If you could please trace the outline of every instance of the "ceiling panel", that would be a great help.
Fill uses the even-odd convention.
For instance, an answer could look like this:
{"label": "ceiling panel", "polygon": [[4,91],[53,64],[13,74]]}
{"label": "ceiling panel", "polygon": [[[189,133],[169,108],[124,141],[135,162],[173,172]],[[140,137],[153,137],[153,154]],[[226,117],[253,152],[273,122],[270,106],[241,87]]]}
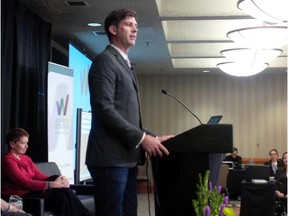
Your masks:
{"label": "ceiling panel", "polygon": [[211,41],[216,40],[225,41],[229,40],[226,35],[229,31],[245,27],[249,27],[262,25],[262,23],[254,19],[241,19],[237,20],[229,19],[223,19],[219,20],[176,20],[162,21],[163,28],[166,40],[169,41],[177,41],[188,40],[204,41],[206,40]]}
{"label": "ceiling panel", "polygon": [[247,15],[237,8],[237,0],[194,0],[156,0],[157,5],[160,17],[188,17],[195,16],[193,17],[202,16],[240,16]]}
{"label": "ceiling panel", "polygon": [[[67,4],[67,0],[20,0],[23,4],[46,21],[51,23],[53,27],[52,30],[53,39],[60,38],[71,41],[90,58],[92,59],[109,44],[106,36],[102,34],[96,35],[92,32],[104,32],[103,22],[105,18],[110,11],[122,8],[131,8],[137,12],[139,28],[137,42],[135,46],[129,50],[129,58],[135,66],[137,73],[142,74],[165,74],[186,73],[193,74],[198,73],[207,68],[219,74],[216,65],[222,57],[220,53],[223,49],[233,48],[237,46],[226,37],[227,32],[237,28],[263,25],[263,22],[252,18],[237,8],[237,0],[120,0],[76,0],[85,2],[84,6],[72,6]],[[278,67],[287,68],[287,47],[283,47],[284,50],[280,58],[275,59],[270,65],[271,71],[282,71]],[[90,22],[98,22],[103,25],[100,27],[90,27],[86,25]]]}
{"label": "ceiling panel", "polygon": [[221,43],[217,42],[211,43],[168,43],[168,46],[171,57],[199,57],[220,57],[222,56],[220,52],[221,50],[236,47],[235,43],[229,42]]}

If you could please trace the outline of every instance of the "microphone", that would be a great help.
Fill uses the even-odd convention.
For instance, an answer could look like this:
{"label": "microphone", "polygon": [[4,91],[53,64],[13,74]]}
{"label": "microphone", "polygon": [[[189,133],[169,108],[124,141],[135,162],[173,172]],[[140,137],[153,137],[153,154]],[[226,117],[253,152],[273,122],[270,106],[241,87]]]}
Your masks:
{"label": "microphone", "polygon": [[163,89],[161,91],[162,93],[167,95],[173,98],[178,102],[192,114],[200,123],[201,124],[203,124],[199,118],[184,104],[178,99],[174,96],[170,94],[170,93]]}

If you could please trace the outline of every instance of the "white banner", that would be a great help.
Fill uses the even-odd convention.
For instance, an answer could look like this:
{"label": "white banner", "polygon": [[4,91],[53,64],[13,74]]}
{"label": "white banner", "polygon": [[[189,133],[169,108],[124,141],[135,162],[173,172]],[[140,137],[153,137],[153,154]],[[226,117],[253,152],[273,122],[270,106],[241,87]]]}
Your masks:
{"label": "white banner", "polygon": [[74,183],[74,172],[75,160],[74,155],[73,132],[73,70],[67,67],[49,62],[48,71],[48,161],[56,162],[62,174],[68,178],[70,183]]}

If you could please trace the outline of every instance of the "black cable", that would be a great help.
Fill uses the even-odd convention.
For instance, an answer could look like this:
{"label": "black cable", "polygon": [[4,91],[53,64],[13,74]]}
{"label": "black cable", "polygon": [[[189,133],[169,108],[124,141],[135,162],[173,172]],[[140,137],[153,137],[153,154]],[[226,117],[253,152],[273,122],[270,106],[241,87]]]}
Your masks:
{"label": "black cable", "polygon": [[150,201],[151,203],[150,198],[150,191],[151,187],[149,175],[149,164],[148,155],[145,160],[146,160],[146,174],[147,178],[146,185],[147,192],[148,208],[148,212],[149,216],[151,216],[151,206]]}
{"label": "black cable", "polygon": [[[158,168],[157,170],[158,165],[158,161],[157,157],[154,157],[150,159],[154,161],[154,165],[155,166],[151,165],[152,169],[152,171],[154,178],[153,177],[154,183],[154,195],[155,203],[154,201],[155,205],[155,215],[159,216],[157,215],[158,212],[160,216],[164,216],[164,214],[163,214],[159,199],[158,194],[158,190],[157,192],[158,185],[157,187],[158,183],[157,178],[154,176],[158,176]],[[157,209],[158,211],[156,212],[156,204],[157,202],[158,209]]]}

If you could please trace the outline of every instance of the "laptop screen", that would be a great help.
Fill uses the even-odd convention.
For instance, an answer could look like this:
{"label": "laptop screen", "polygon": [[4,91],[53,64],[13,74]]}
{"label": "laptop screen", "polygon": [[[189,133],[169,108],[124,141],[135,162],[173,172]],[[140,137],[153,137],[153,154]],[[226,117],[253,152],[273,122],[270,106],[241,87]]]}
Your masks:
{"label": "laptop screen", "polygon": [[229,169],[233,169],[234,167],[234,165],[232,161],[222,161],[222,164],[227,164],[229,167]]}
{"label": "laptop screen", "polygon": [[209,124],[218,124],[222,118],[224,116],[220,115],[216,115],[218,116],[211,116],[208,122],[206,123]]}
{"label": "laptop screen", "polygon": [[270,177],[270,169],[268,165],[247,165],[245,169],[245,174],[247,182],[248,181],[250,181],[254,179],[262,179],[268,181],[269,181]]}

